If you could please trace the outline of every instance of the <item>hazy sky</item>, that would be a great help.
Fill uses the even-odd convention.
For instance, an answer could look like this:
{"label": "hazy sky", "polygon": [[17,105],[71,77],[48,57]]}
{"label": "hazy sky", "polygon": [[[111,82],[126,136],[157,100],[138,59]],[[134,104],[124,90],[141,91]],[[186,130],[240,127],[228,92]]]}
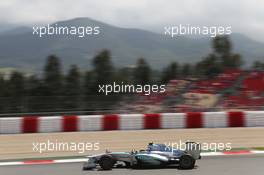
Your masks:
{"label": "hazy sky", "polygon": [[163,30],[163,25],[176,25],[183,24],[198,25],[202,26],[215,25],[232,26],[232,31],[236,33],[242,33],[256,39],[264,42],[264,1],[260,0],[56,0],[0,0],[0,24],[11,23],[26,25],[36,23],[49,23],[61,20],[69,19],[77,17],[88,17],[119,26],[124,27],[142,28],[150,30]]}

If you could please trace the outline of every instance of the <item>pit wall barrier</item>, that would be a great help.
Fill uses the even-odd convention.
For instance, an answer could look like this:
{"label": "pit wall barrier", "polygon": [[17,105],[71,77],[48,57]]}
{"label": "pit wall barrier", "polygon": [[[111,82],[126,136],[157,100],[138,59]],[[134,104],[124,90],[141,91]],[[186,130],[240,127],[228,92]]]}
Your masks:
{"label": "pit wall barrier", "polygon": [[101,115],[91,115],[69,116],[40,116],[42,117],[34,116],[13,117],[5,118],[0,118],[0,134],[32,133],[66,132],[87,131],[96,131],[119,130],[134,130],[157,129],[166,129],[189,128],[214,128],[237,127],[264,127],[264,111],[235,111],[231,112],[200,112],[178,113],[143,114],[123,114]]}

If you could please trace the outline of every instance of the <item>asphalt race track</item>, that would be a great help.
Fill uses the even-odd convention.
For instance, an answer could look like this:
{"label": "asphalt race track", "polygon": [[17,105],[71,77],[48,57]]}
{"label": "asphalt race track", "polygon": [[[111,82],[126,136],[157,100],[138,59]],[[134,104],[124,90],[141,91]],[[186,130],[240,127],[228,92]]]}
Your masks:
{"label": "asphalt race track", "polygon": [[232,156],[206,157],[198,161],[196,169],[190,170],[180,170],[172,168],[166,169],[139,170],[123,169],[115,169],[111,171],[102,171],[98,170],[92,171],[82,171],[82,163],[51,164],[49,165],[32,165],[12,166],[8,166],[0,167],[0,175],[51,175],[49,174],[58,175],[83,175],[87,174],[94,175],[148,175],[185,175],[264,175],[264,155],[246,155],[242,156],[234,155]]}

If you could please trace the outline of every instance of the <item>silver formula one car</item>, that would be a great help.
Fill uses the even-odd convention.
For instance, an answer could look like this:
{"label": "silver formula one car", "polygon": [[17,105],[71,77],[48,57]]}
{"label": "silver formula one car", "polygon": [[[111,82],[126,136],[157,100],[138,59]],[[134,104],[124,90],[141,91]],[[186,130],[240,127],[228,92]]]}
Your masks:
{"label": "silver formula one car", "polygon": [[194,142],[187,142],[185,150],[174,149],[173,147],[167,146],[164,144],[160,144],[148,143],[147,149],[138,151],[124,152],[111,152],[107,151],[103,154],[88,156],[88,161],[83,164],[83,170],[90,170],[99,167],[103,170],[110,170],[115,167],[138,168],[160,168],[172,166],[178,167],[182,169],[193,169],[195,165],[197,159],[201,159],[200,152],[201,152],[200,145]]}

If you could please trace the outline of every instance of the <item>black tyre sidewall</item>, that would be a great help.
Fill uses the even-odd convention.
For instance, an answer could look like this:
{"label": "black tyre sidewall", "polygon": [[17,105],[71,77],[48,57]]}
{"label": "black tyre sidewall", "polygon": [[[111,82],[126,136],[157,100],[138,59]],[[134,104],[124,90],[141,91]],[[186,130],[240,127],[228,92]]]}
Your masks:
{"label": "black tyre sidewall", "polygon": [[104,170],[111,170],[113,166],[115,161],[114,160],[112,157],[107,155],[108,156],[102,156],[99,161],[99,163],[100,167]]}
{"label": "black tyre sidewall", "polygon": [[193,169],[194,167],[195,161],[193,157],[189,155],[184,155],[180,157],[179,167],[182,169]]}

